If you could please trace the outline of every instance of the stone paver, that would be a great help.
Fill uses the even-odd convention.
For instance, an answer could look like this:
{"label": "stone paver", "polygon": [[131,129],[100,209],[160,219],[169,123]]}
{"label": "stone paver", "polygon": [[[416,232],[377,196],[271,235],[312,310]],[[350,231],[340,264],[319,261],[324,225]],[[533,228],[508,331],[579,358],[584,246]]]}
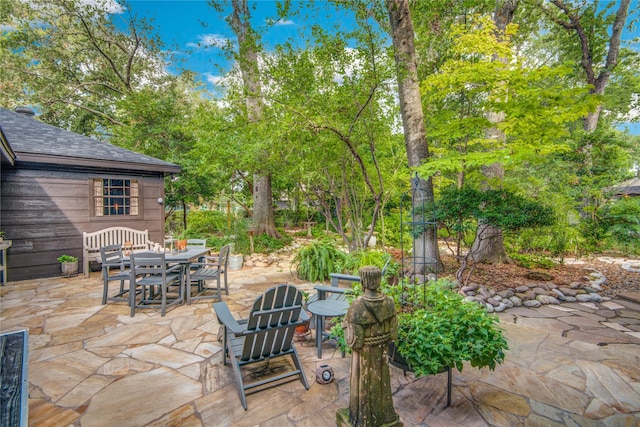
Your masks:
{"label": "stone paver", "polygon": [[[208,300],[170,309],[164,318],[157,311],[140,311],[132,319],[125,303],[100,304],[102,284],[96,273],[92,277],[56,278],[10,283],[0,289],[0,332],[28,328],[30,333],[29,389],[29,425],[34,426],[279,426],[322,427],[335,425],[335,410],[348,406],[350,359],[325,343],[322,360],[317,359],[312,337],[296,344],[311,387],[307,392],[298,380],[247,395],[249,410],[242,410],[231,368],[222,364],[222,348],[217,336],[219,327]],[[454,370],[452,405],[446,407],[446,373],[418,379],[391,366],[394,406],[406,426],[450,427],[499,426],[640,426],[640,299],[634,293],[627,298],[583,303],[570,303],[534,308],[514,307],[498,314],[510,346],[505,362],[493,371],[465,366],[462,372]],[[230,296],[223,296],[236,316],[244,316],[257,295],[276,283],[293,283],[309,292],[314,286],[294,278],[287,267],[246,268],[230,272]],[[325,386],[314,382],[316,367],[326,363],[334,369],[335,381]],[[256,377],[278,368],[275,360],[269,365],[245,372]]]}

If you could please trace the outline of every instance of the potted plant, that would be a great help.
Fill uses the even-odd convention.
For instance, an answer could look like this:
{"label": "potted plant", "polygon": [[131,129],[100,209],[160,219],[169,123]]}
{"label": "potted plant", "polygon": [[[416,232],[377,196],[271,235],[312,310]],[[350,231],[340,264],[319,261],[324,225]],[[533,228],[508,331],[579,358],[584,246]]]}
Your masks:
{"label": "potted plant", "polygon": [[187,249],[187,235],[186,231],[179,233],[176,239],[175,244],[176,251],[180,252],[182,251],[186,251]]}
{"label": "potted plant", "polygon": [[0,231],[0,242],[2,242],[3,241],[5,236],[5,232],[4,231]]}
{"label": "potted plant", "polygon": [[455,367],[461,371],[465,362],[476,368],[488,367],[492,370],[499,364],[503,362],[508,346],[497,317],[486,312],[485,308],[474,302],[465,301],[463,296],[454,291],[452,282],[447,279],[440,279],[424,285],[420,284],[394,288],[405,288],[401,294],[396,292],[393,296],[398,308],[398,339],[395,344],[398,352],[410,369],[417,377],[442,372],[448,367]]}
{"label": "potted plant", "polygon": [[[398,339],[390,345],[389,354],[391,364],[413,372],[418,377],[440,373],[453,366],[461,371],[465,362],[476,368],[488,367],[492,370],[499,364],[503,362],[508,345],[499,326],[499,318],[490,314],[479,304],[467,301],[453,289],[453,283],[446,278],[424,284],[402,284],[383,287],[383,291],[392,297],[396,304],[398,319]],[[341,326],[336,324],[331,331],[341,348],[348,351]]]}
{"label": "potted plant", "polygon": [[[310,326],[311,314],[307,312],[308,316],[309,316],[308,320],[301,324],[295,328],[295,336],[298,340],[302,340],[303,338],[311,333]],[[308,304],[309,296],[309,292],[304,291],[300,291],[303,297],[303,308],[305,312]]]}
{"label": "potted plant", "polygon": [[56,259],[61,263],[62,274],[65,276],[70,276],[78,273],[78,258],[74,256],[66,254],[63,254]]}

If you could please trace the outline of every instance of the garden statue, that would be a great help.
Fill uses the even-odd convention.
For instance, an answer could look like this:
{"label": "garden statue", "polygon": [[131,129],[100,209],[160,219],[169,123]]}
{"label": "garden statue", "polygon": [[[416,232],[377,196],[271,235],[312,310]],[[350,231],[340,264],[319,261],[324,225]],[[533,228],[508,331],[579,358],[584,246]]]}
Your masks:
{"label": "garden statue", "polygon": [[397,336],[397,319],[393,299],[380,292],[381,271],[378,267],[367,266],[358,270],[365,293],[353,302],[347,312],[344,323],[346,341],[352,350],[350,385],[350,407],[341,409],[337,412],[337,425],[342,426],[366,427],[397,426],[403,425],[393,407],[387,351],[389,341],[394,340]]}

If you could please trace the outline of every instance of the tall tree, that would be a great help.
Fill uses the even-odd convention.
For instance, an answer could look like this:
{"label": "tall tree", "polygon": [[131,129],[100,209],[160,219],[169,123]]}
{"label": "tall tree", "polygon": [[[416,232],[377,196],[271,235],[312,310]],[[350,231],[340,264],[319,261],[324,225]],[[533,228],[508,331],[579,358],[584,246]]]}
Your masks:
{"label": "tall tree", "polygon": [[[27,2],[4,2],[0,14],[0,23],[10,30],[0,32],[0,59],[2,63],[0,102],[3,106],[30,105],[38,108],[42,120],[80,133],[100,136],[105,127],[122,124],[115,116],[115,103],[145,85],[159,85],[168,77],[164,72],[159,39],[149,36],[151,28],[146,21],[137,19],[124,10],[109,9],[106,2],[87,3],[79,0],[34,0]],[[118,30],[114,20],[124,20],[125,31]]]}
{"label": "tall tree", "polygon": [[[261,85],[258,53],[260,49],[260,41],[259,34],[253,30],[250,21],[251,16],[248,0],[232,0],[233,11],[229,19],[232,28],[238,40],[238,54],[236,58],[240,67],[245,94],[245,100],[249,124],[259,122],[262,118],[264,103]],[[270,171],[258,168],[253,175],[253,217],[257,235],[266,234],[273,237],[281,237],[275,227],[273,208],[273,201],[271,177]],[[257,152],[257,158],[261,158],[261,153]]]}
{"label": "tall tree", "polygon": [[[476,236],[470,251],[471,258],[476,262],[489,263],[501,263],[509,260],[505,250],[502,230],[497,226],[481,221],[477,229]],[[507,36],[507,27],[512,22],[519,0],[497,0],[494,15],[495,35],[498,40],[504,40]],[[501,185],[504,175],[504,166],[499,162],[495,162],[489,165],[483,165],[482,170],[485,180],[483,186],[487,189]],[[497,126],[491,126],[486,131],[486,138],[495,140],[497,145],[504,145],[505,135]],[[487,116],[488,120],[496,125],[505,119],[505,111],[488,111]],[[508,58],[495,56],[494,60],[506,63]]]}
{"label": "tall tree", "polygon": [[[283,126],[283,138],[292,139],[287,151],[296,153],[296,173],[302,190],[311,204],[319,207],[327,222],[339,233],[350,250],[359,250],[366,246],[373,233],[381,211],[385,190],[381,160],[387,154],[394,114],[387,106],[393,104],[393,93],[386,84],[393,74],[390,62],[383,48],[383,36],[365,23],[352,34],[328,34],[319,29],[314,35],[323,41],[314,48],[301,51],[291,46],[284,46],[269,61],[269,73],[271,77],[270,96],[273,106],[269,111]],[[348,41],[355,40],[354,47],[348,47]]]}
{"label": "tall tree", "polygon": [[[579,62],[584,72],[584,79],[591,87],[591,94],[603,95],[618,61],[622,33],[625,25],[631,0],[621,0],[612,22],[610,16],[598,10],[599,2],[589,2],[576,6],[571,3],[567,4],[562,0],[551,0],[552,7],[541,2],[542,8],[553,21],[567,31],[575,34],[581,57]],[[602,105],[598,105],[595,111],[589,113],[584,120],[584,129],[588,132],[594,131],[597,127],[599,118],[602,111]],[[604,36],[607,31],[609,24],[611,24],[611,34],[607,41]]]}
{"label": "tall tree", "polygon": [[[421,168],[426,174],[440,172],[443,181],[457,182],[459,187],[484,188],[483,182],[487,180],[486,168],[499,162],[506,172],[543,160],[546,156],[568,150],[569,125],[580,118],[593,106],[594,98],[589,95],[587,89],[566,84],[572,68],[566,65],[557,67],[539,66],[535,67],[525,66],[517,56],[510,41],[516,26],[506,26],[505,37],[498,37],[493,20],[486,16],[469,21],[467,25],[456,25],[449,28],[452,57],[443,63],[439,72],[427,77],[422,84],[424,102],[430,106],[427,117],[429,133],[436,154]],[[500,231],[502,224],[485,215],[479,206],[477,218],[479,228],[489,225]],[[513,191],[518,187],[500,177],[500,188]],[[487,115],[487,111],[502,112],[500,122]],[[493,128],[505,136],[496,140]],[[493,58],[505,58],[507,61],[497,61]],[[460,183],[459,176],[464,176],[465,180]]]}
{"label": "tall tree", "polygon": [[[419,166],[429,158],[429,149],[426,137],[426,130],[419,87],[414,36],[414,30],[408,0],[387,0],[387,7],[395,55],[398,89],[408,163],[409,167],[413,168]],[[437,234],[429,227],[424,232],[427,236],[419,236],[414,239],[416,250],[415,257],[419,259],[426,257],[432,257],[436,259],[436,269],[441,270],[443,266],[440,257],[437,238]],[[433,181],[430,175],[427,179],[419,179],[415,194],[425,195],[428,203],[434,203]],[[415,214],[423,204],[423,200],[417,198],[413,200]],[[423,271],[415,271],[420,274],[425,272],[423,267]]]}

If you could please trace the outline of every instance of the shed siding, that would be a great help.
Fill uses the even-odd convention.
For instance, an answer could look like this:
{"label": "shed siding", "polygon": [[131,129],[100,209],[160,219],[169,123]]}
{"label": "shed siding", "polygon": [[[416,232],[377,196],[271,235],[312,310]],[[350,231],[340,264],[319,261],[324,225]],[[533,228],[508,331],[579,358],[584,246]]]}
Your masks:
{"label": "shed siding", "polygon": [[[124,226],[142,230],[149,229],[151,241],[162,242],[164,231],[164,205],[158,204],[157,199],[165,196],[162,173],[139,176],[134,172],[129,174],[118,172],[28,169],[17,166],[2,168],[0,219],[1,228],[14,243],[8,252],[8,282],[35,278],[56,276],[61,274],[57,257],[64,253],[77,256],[82,266],[82,233],[94,231],[113,226]],[[142,207],[139,217],[92,217],[91,179],[104,177],[138,179]]]}

